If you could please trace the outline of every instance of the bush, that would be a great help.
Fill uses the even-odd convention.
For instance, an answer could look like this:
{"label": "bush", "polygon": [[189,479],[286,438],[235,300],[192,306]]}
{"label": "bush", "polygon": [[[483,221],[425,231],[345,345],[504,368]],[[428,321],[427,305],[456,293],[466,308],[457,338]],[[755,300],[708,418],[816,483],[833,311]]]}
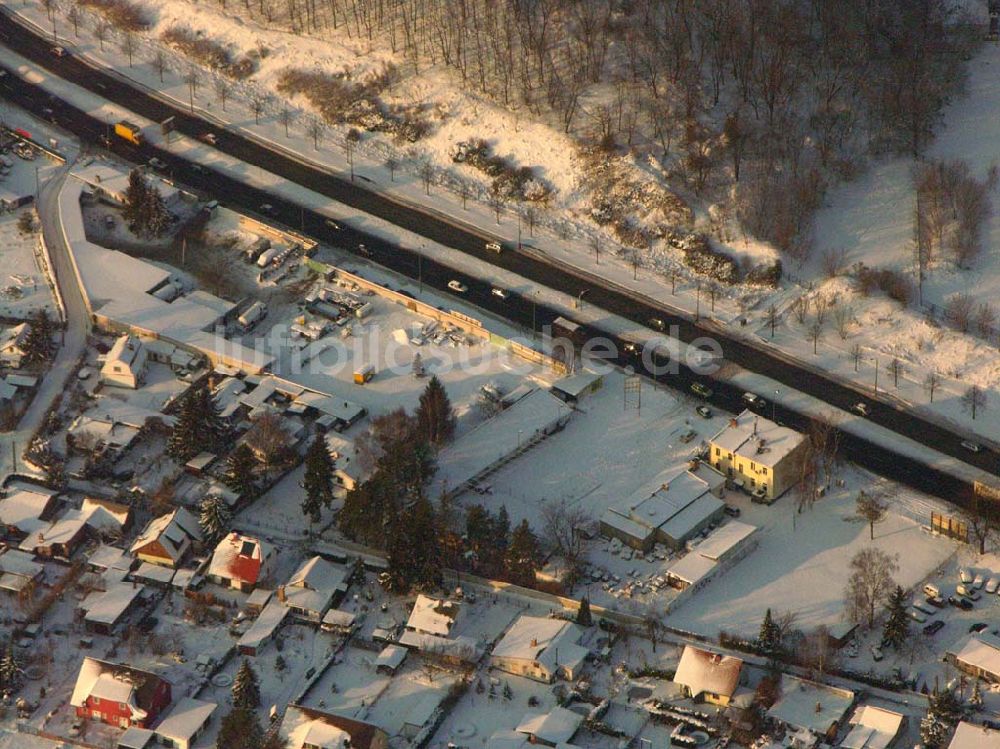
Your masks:
{"label": "bush", "polygon": [[736,261],[729,256],[712,248],[708,238],[702,234],[693,234],[679,235],[671,232],[666,238],[668,244],[682,252],[685,264],[697,273],[727,284],[735,284],[738,280],[738,269]]}
{"label": "bush", "polygon": [[470,166],[493,178],[491,190],[509,200],[541,202],[548,198],[552,190],[543,180],[536,176],[530,167],[517,167],[510,164],[504,159],[493,154],[489,145],[484,139],[458,142],[452,152],[452,162]]}
{"label": "bush", "polygon": [[781,260],[779,259],[773,263],[754,266],[749,269],[745,274],[744,281],[749,284],[765,286],[774,288],[778,286],[783,273],[783,268]]}
{"label": "bush", "polygon": [[864,296],[868,296],[877,290],[883,292],[890,298],[907,306],[913,299],[914,290],[911,281],[901,272],[889,269],[882,269],[872,268],[860,263],[855,268],[855,285],[858,292]]}
{"label": "bush", "polygon": [[140,6],[132,3],[127,0],[80,0],[79,5],[93,9],[100,14],[114,27],[122,30],[135,31],[140,31],[148,28],[149,24]]}
{"label": "bush", "polygon": [[234,61],[227,47],[217,41],[203,37],[183,26],[174,26],[160,34],[162,40],[188,57],[207,67],[219,70],[230,78],[241,80],[250,77],[257,69],[256,61],[247,56]]}

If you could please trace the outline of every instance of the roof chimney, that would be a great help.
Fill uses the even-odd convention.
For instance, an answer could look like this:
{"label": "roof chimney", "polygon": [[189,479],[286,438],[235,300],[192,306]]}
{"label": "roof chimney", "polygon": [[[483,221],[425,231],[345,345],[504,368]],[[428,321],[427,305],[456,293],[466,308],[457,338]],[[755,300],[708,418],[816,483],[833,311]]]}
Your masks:
{"label": "roof chimney", "polygon": [[729,426],[733,428],[737,427],[738,425],[738,421],[736,417],[731,417],[729,421]]}
{"label": "roof chimney", "polygon": [[285,589],[285,585],[280,585],[277,590],[277,596],[279,601],[285,602],[286,598]]}
{"label": "roof chimney", "polygon": [[538,642],[536,638],[532,638],[532,639],[530,643],[531,647],[536,647],[538,646]]}

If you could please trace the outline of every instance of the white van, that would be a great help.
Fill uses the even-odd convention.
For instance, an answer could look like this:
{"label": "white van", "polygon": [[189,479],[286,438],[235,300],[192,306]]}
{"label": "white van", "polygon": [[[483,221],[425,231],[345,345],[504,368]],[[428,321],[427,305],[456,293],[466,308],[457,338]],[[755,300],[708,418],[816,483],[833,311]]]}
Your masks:
{"label": "white van", "polygon": [[930,584],[926,584],[923,589],[924,593],[931,597],[940,597],[941,595],[940,589],[936,585]]}

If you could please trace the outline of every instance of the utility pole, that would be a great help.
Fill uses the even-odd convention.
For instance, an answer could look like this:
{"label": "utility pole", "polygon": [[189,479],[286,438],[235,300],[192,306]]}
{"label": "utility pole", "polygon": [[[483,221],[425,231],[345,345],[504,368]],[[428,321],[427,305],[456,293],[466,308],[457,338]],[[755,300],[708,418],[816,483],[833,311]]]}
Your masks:
{"label": "utility pole", "polygon": [[878,381],[879,361],[876,356],[875,361],[875,369],[874,388],[874,392],[876,396],[878,392]]}
{"label": "utility pole", "polygon": [[700,279],[696,284],[696,308],[695,321],[700,320],[700,294],[701,284]]}

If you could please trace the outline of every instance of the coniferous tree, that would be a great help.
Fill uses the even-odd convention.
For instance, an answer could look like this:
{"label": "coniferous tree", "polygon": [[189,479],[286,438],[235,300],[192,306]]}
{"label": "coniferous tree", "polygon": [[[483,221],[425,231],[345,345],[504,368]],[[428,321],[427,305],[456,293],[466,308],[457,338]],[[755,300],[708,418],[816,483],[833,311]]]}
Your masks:
{"label": "coniferous tree", "polygon": [[28,328],[22,346],[25,361],[29,364],[41,363],[49,359],[53,351],[53,326],[46,310],[40,308],[31,318],[28,323]]}
{"label": "coniferous tree", "polygon": [[582,626],[588,627],[592,625],[593,621],[589,599],[588,597],[583,597],[580,602],[580,606],[577,613],[576,619],[576,623]]}
{"label": "coniferous tree", "polygon": [[921,720],[919,731],[922,745],[926,749],[941,749],[946,740],[948,729],[946,725],[934,716],[929,713]]}
{"label": "coniferous tree", "polygon": [[975,711],[980,711],[983,707],[983,698],[981,690],[980,680],[977,678],[974,685],[973,691],[970,696],[968,701],[969,707]]}
{"label": "coniferous tree", "polygon": [[419,496],[405,512],[391,539],[388,554],[390,581],[391,587],[398,592],[405,592],[414,589],[429,590],[441,583],[441,561],[438,543],[438,519],[431,503],[425,496]]}
{"label": "coniferous tree", "polygon": [[310,519],[314,523],[319,521],[322,507],[331,507],[333,499],[334,464],[325,440],[322,435],[317,435],[310,446],[305,459],[305,472],[303,483],[305,494],[302,504],[302,510]]}
{"label": "coniferous tree", "polygon": [[264,733],[253,711],[246,708],[235,708],[223,717],[220,723],[220,729],[216,741],[216,749],[265,749]]}
{"label": "coniferous tree", "polygon": [[541,561],[541,556],[538,541],[525,518],[513,531],[507,553],[507,575],[510,581],[516,584],[531,587],[535,582],[535,572]]}
{"label": "coniferous tree", "polygon": [[185,395],[168,443],[167,452],[179,462],[186,461],[203,451],[215,451],[221,449],[228,437],[228,428],[220,417],[217,404],[206,386],[201,385]]}
{"label": "coniferous tree", "polygon": [[928,699],[928,713],[946,725],[951,726],[956,724],[963,716],[963,708],[954,692],[947,688],[939,691],[935,690]]}
{"label": "coniferous tree", "polygon": [[223,479],[227,486],[245,497],[253,497],[256,493],[256,485],[252,474],[257,463],[251,450],[246,445],[241,443],[231,452],[227,459],[226,471]]}
{"label": "coniferous tree", "polygon": [[452,406],[443,385],[437,377],[432,376],[419,400],[419,404],[416,415],[420,432],[429,444],[438,446],[450,440],[454,434],[456,422]]}
{"label": "coniferous tree", "polygon": [[232,686],[232,696],[234,709],[244,709],[251,712],[259,706],[261,700],[258,676],[251,666],[248,660],[244,659],[237,671]]}
{"label": "coniferous tree", "polygon": [[199,523],[206,542],[211,545],[216,544],[228,532],[232,514],[222,498],[218,496],[207,496],[200,504]]}
{"label": "coniferous tree", "polygon": [[897,585],[886,604],[887,616],[884,625],[882,639],[883,644],[888,645],[897,650],[906,642],[909,636],[909,617],[907,607],[906,595],[902,587]]}
{"label": "coniferous tree", "polygon": [[3,650],[3,654],[0,658],[0,686],[8,690],[16,689],[21,682],[22,670],[12,646],[8,643]]}
{"label": "coniferous tree", "polygon": [[758,639],[758,645],[764,653],[773,654],[779,652],[781,645],[781,637],[779,628],[773,619],[771,611],[769,607],[762,622]]}
{"label": "coniferous tree", "polygon": [[141,170],[135,169],[130,172],[127,186],[124,196],[124,203],[122,211],[123,218],[133,233],[139,234],[146,221],[146,213],[148,206],[147,194],[149,190],[149,186]]}
{"label": "coniferous tree", "polygon": [[158,187],[152,187],[147,190],[145,198],[146,202],[145,214],[146,216],[145,233],[153,237],[160,237],[164,235],[169,227],[171,218]]}

